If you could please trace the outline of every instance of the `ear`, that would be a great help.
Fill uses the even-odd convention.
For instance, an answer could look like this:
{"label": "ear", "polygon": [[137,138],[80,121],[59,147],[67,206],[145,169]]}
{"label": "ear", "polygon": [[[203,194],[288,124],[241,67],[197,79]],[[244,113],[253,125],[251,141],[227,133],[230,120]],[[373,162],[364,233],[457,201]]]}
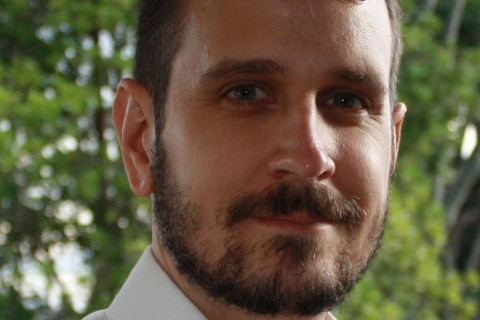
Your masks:
{"label": "ear", "polygon": [[393,140],[394,146],[393,145],[394,158],[395,163],[396,161],[400,145],[401,139],[401,135],[403,123],[407,110],[407,108],[405,104],[401,103],[398,103],[393,106],[392,114],[393,136]]}
{"label": "ear", "polygon": [[118,86],[113,107],[113,117],[117,134],[121,148],[122,157],[132,191],[139,196],[147,196],[151,194],[153,190],[153,180],[150,168],[152,160],[151,151],[155,133],[153,117],[153,103],[151,98],[146,89],[135,81],[131,79],[123,79]]}

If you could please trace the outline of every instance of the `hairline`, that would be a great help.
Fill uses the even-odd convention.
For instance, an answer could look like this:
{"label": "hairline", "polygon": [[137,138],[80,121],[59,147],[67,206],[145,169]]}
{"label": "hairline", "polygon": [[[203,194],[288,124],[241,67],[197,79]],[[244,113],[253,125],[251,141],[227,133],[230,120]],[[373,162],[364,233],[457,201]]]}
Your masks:
{"label": "hairline", "polygon": [[[147,89],[153,100],[154,110],[155,126],[161,131],[164,126],[164,109],[168,94],[172,68],[174,60],[184,41],[184,35],[188,25],[187,15],[189,10],[184,0],[170,0],[169,4],[172,4],[174,13],[169,19],[176,22],[168,24],[169,28],[164,33],[169,33],[168,36],[164,36],[159,40],[168,41],[171,37],[175,40],[168,45],[164,43],[157,43],[153,46],[155,50],[155,59],[164,61],[156,61],[154,64],[166,72],[157,72],[154,77],[147,77],[150,81],[144,81],[145,77],[138,74],[139,64],[136,57],[135,66],[134,78]],[[401,9],[400,11],[398,0],[384,0],[388,11],[391,33],[392,46],[390,62],[389,83],[388,88],[390,98],[389,100],[391,108],[396,100],[396,88],[401,56],[403,48],[400,27],[401,29]],[[169,50],[165,53],[157,53],[156,50]],[[157,30],[153,30],[154,34],[163,33]],[[365,0],[349,0],[357,3]],[[140,33],[139,29],[136,33]]]}

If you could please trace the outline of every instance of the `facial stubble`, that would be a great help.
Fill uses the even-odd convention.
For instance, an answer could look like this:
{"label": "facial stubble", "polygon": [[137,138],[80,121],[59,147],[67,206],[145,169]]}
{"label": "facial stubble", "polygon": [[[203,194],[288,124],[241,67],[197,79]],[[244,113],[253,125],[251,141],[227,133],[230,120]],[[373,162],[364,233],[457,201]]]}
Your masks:
{"label": "facial stubble", "polygon": [[[351,252],[350,244],[361,227],[365,214],[354,199],[336,194],[323,187],[310,185],[300,189],[287,184],[281,184],[264,194],[246,194],[232,200],[228,207],[215,213],[218,226],[229,233],[224,243],[224,254],[218,259],[212,259],[214,249],[198,245],[202,235],[202,217],[197,206],[189,200],[175,180],[168,165],[167,155],[160,139],[157,140],[152,169],[155,180],[155,189],[153,211],[160,242],[176,263],[177,270],[191,283],[205,291],[208,295],[226,303],[234,305],[256,314],[314,316],[341,302],[364,272],[381,242],[386,214],[375,225],[370,234],[370,248],[359,258],[359,252]],[[323,268],[321,257],[326,254],[327,247],[322,236],[299,236],[279,234],[261,243],[249,242],[241,223],[253,217],[272,217],[289,214],[303,209],[311,216],[342,225],[348,231],[339,246],[327,250],[339,250],[335,264],[335,270],[332,275]],[[269,266],[260,266],[264,261],[269,261]],[[354,258],[361,261],[350,261]]]}

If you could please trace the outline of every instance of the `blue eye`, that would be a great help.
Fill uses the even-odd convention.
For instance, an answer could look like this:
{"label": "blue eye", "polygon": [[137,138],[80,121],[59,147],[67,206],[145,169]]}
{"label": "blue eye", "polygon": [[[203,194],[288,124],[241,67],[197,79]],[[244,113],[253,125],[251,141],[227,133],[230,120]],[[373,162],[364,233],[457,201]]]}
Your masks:
{"label": "blue eye", "polygon": [[327,106],[328,105],[332,105],[340,107],[347,108],[355,109],[365,107],[366,105],[362,99],[356,95],[355,94],[347,93],[339,93],[334,95],[326,101]]}
{"label": "blue eye", "polygon": [[247,102],[254,101],[260,99],[266,99],[267,95],[264,90],[261,89],[254,85],[245,85],[232,89],[232,90],[228,92],[227,96],[230,98],[241,101]]}

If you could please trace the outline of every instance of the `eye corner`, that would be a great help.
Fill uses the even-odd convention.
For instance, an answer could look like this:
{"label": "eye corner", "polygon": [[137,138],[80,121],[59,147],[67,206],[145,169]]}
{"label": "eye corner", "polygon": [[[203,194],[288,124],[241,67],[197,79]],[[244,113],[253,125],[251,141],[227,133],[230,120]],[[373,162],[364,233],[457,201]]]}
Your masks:
{"label": "eye corner", "polygon": [[349,90],[336,90],[327,94],[321,94],[317,95],[316,103],[320,107],[333,107],[341,109],[356,111],[365,110],[371,110],[371,104],[370,100],[363,95]]}
{"label": "eye corner", "polygon": [[275,103],[275,99],[274,95],[270,89],[266,86],[262,84],[255,82],[242,82],[240,83],[236,83],[225,87],[221,92],[220,96],[227,101],[238,105],[245,106],[251,105],[253,106],[257,105],[260,106]]}

